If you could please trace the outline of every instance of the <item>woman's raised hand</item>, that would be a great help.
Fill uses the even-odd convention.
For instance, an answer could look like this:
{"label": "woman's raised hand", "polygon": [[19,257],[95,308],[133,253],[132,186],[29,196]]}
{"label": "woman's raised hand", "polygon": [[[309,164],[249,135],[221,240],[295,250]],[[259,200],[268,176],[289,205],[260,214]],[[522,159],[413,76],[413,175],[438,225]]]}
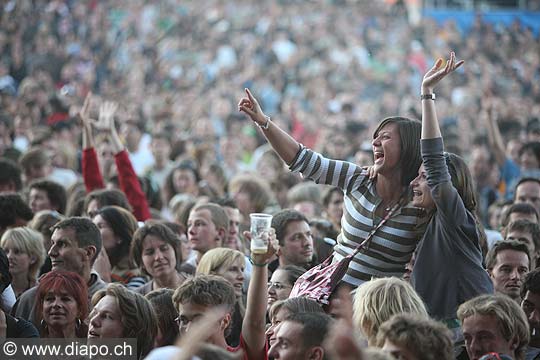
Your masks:
{"label": "woman's raised hand", "polygon": [[243,97],[240,101],[238,105],[238,110],[247,114],[251,119],[253,121],[259,125],[264,125],[267,121],[267,117],[263,112],[256,98],[254,98],[249,89],[246,88],[245,90],[247,97]]}
{"label": "woman's raised hand", "polygon": [[84,127],[86,128],[90,128],[93,121],[90,117],[90,107],[92,99],[92,93],[90,92],[89,91],[84,101],[82,108],[80,109],[79,116],[81,120]]}
{"label": "woman's raised hand", "polygon": [[424,94],[432,92],[435,85],[447,75],[455,70],[461,66],[464,62],[464,60],[456,61],[455,53],[451,51],[450,55],[450,59],[446,61],[446,65],[443,67],[443,59],[439,58],[435,63],[433,67],[425,74],[422,83],[422,93]]}
{"label": "woman's raised hand", "polygon": [[105,131],[110,131],[115,130],[114,119],[114,115],[118,107],[117,103],[109,101],[105,101],[100,107],[99,116],[99,120],[93,124],[100,130]]}

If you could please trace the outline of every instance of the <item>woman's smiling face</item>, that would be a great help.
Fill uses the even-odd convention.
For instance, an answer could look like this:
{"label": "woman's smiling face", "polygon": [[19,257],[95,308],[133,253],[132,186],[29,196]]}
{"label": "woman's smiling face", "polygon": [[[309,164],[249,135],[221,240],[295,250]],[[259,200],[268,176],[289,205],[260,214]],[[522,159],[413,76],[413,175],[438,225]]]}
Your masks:
{"label": "woman's smiling face", "polygon": [[433,209],[435,206],[431,193],[431,191],[427,183],[426,175],[424,166],[422,163],[419,169],[418,175],[411,183],[413,194],[413,198],[412,202],[413,206],[420,207],[426,209]]}
{"label": "woman's smiling face", "polygon": [[386,174],[390,174],[400,165],[401,153],[401,140],[398,125],[397,123],[388,123],[382,127],[372,141],[372,145],[374,157],[374,166],[377,173],[385,175]]}

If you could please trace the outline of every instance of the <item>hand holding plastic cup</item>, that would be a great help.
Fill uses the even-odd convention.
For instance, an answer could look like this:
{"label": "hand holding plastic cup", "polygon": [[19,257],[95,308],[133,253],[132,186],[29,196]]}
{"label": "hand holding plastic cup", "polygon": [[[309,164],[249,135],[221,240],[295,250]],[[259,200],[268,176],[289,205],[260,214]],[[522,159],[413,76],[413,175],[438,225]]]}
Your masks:
{"label": "hand holding plastic cup", "polygon": [[268,249],[269,235],[269,231],[271,227],[272,215],[261,213],[251,213],[250,216],[250,223],[251,243],[250,247],[251,253],[256,254],[265,254]]}

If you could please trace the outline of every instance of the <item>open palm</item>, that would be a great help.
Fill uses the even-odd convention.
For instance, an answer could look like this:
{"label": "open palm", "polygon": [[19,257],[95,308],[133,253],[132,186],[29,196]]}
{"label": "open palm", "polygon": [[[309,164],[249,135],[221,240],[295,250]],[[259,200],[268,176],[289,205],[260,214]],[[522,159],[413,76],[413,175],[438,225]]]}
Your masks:
{"label": "open palm", "polygon": [[450,73],[454,71],[464,63],[464,59],[456,62],[455,52],[450,52],[450,59],[447,61],[445,66],[442,66],[443,62],[443,59],[438,59],[434,65],[424,76],[422,84],[422,88],[425,90],[433,90],[433,89],[437,83]]}
{"label": "open palm", "polygon": [[94,123],[94,126],[98,129],[104,131],[110,131],[114,126],[114,115],[118,107],[118,104],[114,102],[106,101],[100,107],[99,117],[97,122]]}

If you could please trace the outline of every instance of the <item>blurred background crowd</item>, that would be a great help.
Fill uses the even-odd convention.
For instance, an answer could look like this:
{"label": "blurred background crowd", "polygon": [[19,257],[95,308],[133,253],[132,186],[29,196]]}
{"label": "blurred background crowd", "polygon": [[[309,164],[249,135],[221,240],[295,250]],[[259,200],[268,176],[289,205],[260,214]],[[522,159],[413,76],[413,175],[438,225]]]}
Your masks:
{"label": "blurred background crowd", "polygon": [[[208,1],[45,1],[5,1],[1,10],[0,35],[1,60],[0,65],[0,155],[17,161],[35,147],[45,153],[66,187],[77,183],[81,169],[81,128],[77,114],[88,91],[93,93],[89,116],[97,119],[101,101],[114,101],[121,105],[116,114],[117,126],[150,201],[150,206],[172,220],[170,199],[185,190],[181,179],[166,179],[180,162],[195,169],[196,181],[207,196],[222,196],[231,191],[228,185],[236,174],[255,170],[271,189],[268,205],[286,207],[286,192],[300,180],[287,172],[273,154],[266,152],[260,132],[237,111],[236,104],[246,86],[254,91],[266,113],[290,131],[296,139],[334,159],[349,159],[369,166],[373,125],[386,116],[398,115],[420,118],[418,90],[422,76],[433,61],[454,49],[467,65],[438,91],[437,100],[447,149],[466,156],[485,200],[482,208],[486,225],[488,205],[511,195],[493,156],[494,142],[486,136],[490,120],[498,124],[507,156],[524,169],[538,170],[540,151],[532,146],[532,164],[518,152],[524,143],[540,139],[540,46],[536,30],[522,24],[517,18],[507,26],[484,21],[479,12],[470,28],[464,29],[452,20],[438,22],[432,17],[422,17],[418,1]],[[102,175],[114,185],[115,166],[109,144],[97,133],[96,144]],[[37,177],[22,167],[26,183]],[[527,7],[533,11],[538,4],[529,0]],[[477,6],[476,2],[458,1],[462,5]]]}

